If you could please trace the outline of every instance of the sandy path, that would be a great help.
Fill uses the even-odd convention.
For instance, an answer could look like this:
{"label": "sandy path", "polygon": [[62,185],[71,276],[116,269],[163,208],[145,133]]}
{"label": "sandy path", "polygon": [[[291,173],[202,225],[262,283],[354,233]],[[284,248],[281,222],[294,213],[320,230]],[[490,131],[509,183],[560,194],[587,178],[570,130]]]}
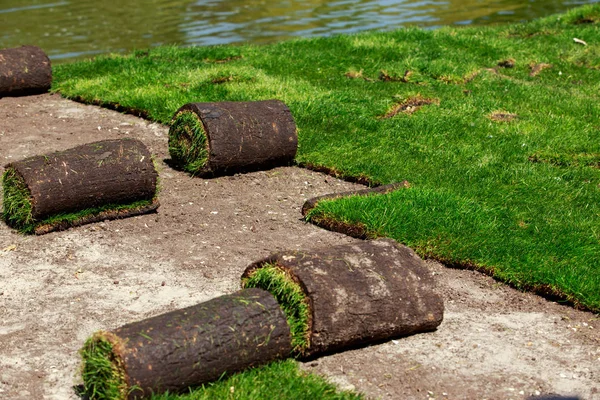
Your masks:
{"label": "sandy path", "polygon": [[[323,230],[301,221],[300,208],[308,197],[360,187],[324,175],[293,167],[208,180],[192,178],[161,163],[161,205],[159,213],[92,225],[38,237],[21,236],[0,223],[0,399],[76,399],[71,386],[79,383],[77,350],[90,333],[193,304],[239,289],[239,275],[248,264],[277,250],[313,248],[351,242],[356,240]],[[559,305],[529,294],[520,293],[475,272],[451,270],[432,262],[428,263],[446,300],[445,320],[437,331],[318,359],[302,367],[324,374],[342,387],[354,388],[376,398],[413,399],[441,398],[456,399],[522,399],[538,393],[576,394],[585,399],[600,399],[600,324],[598,316]],[[90,141],[127,136],[140,138],[160,160],[167,158],[167,129],[163,126],[100,108],[78,104],[51,94],[33,97],[0,99],[0,160],[3,164],[31,155],[64,149]]]}

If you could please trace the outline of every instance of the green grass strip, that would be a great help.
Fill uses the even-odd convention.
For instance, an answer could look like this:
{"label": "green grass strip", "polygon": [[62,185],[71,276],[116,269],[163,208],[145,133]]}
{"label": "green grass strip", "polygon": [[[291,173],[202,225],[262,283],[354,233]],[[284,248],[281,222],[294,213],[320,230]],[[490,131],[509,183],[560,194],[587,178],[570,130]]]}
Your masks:
{"label": "green grass strip", "polygon": [[30,192],[23,178],[19,175],[15,169],[8,167],[4,173],[2,178],[3,194],[3,205],[2,216],[4,220],[8,225],[24,232],[28,231],[35,224],[32,215],[32,205],[30,196]]}
{"label": "green grass strip", "polygon": [[192,111],[183,111],[176,115],[171,124],[169,132],[169,152],[174,162],[183,170],[194,175],[198,174],[204,167],[208,160],[208,149],[207,136],[202,122],[198,116]]}
{"label": "green grass strip", "polygon": [[264,264],[253,272],[249,277],[243,279],[242,284],[243,288],[260,288],[269,291],[276,299],[280,305],[286,317],[291,333],[292,340],[291,341],[293,351],[300,354],[309,346],[310,328],[310,316],[311,312],[308,303],[308,299],[299,284],[294,281],[286,271],[277,265],[269,264]]}
{"label": "green grass strip", "polygon": [[113,350],[113,344],[107,337],[107,333],[103,332],[97,332],[85,342],[84,347],[79,351],[83,361],[82,374],[84,385],[84,392],[93,400],[126,400],[128,391],[122,360],[117,356]]}
{"label": "green grass strip", "polygon": [[286,400],[359,400],[364,399],[363,395],[346,391],[340,391],[332,384],[328,382],[323,378],[314,374],[310,374],[300,370],[296,361],[292,360],[285,360],[249,370],[231,376],[226,379],[212,383],[190,391],[188,394],[169,394],[155,395],[150,399],[155,400],[263,400],[271,399]]}

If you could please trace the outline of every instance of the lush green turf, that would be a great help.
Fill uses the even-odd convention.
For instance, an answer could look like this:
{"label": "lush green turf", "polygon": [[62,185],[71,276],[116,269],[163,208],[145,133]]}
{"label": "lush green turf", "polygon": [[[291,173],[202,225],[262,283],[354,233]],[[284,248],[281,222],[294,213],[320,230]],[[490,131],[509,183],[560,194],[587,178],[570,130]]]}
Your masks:
{"label": "lush green turf", "polygon": [[284,269],[276,265],[264,264],[250,275],[246,278],[242,279],[242,286],[245,288],[260,288],[269,291],[277,300],[285,314],[291,333],[292,339],[291,343],[295,353],[300,354],[309,346],[310,329],[310,325],[309,321],[311,313],[306,295],[298,283],[296,283]]}
{"label": "lush green turf", "polygon": [[[325,217],[365,223],[375,234],[389,236],[415,248],[422,255],[483,269],[514,285],[551,291],[600,312],[600,146],[600,4],[525,24],[491,27],[446,28],[430,31],[410,28],[391,32],[299,40],[261,47],[157,48],[123,57],[113,56],[54,68],[54,89],[69,97],[145,111],[150,118],[167,123],[177,108],[189,101],[282,99],[292,111],[299,128],[299,162],[329,167],[346,176],[367,176],[375,182],[386,183],[408,180],[412,188],[385,196],[324,203],[313,212]],[[574,37],[588,44],[574,42]]]}
{"label": "lush green turf", "polygon": [[186,395],[168,395],[154,396],[151,400],[219,400],[223,399],[240,400],[268,400],[272,399],[285,400],[312,400],[316,399],[331,400],[359,400],[365,398],[361,395],[349,392],[336,390],[335,386],[328,383],[321,377],[303,372],[299,369],[296,362],[292,360],[277,362],[239,374],[192,391]]}

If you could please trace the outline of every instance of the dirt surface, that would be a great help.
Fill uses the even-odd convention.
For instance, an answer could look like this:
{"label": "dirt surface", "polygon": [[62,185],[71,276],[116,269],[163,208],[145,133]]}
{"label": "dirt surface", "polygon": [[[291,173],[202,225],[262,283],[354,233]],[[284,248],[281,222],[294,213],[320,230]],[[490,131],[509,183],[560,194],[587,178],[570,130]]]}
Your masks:
{"label": "dirt surface", "polygon": [[[343,235],[322,230],[301,220],[300,210],[305,199],[332,192],[359,189],[363,187],[310,171],[292,167],[207,180],[190,177],[160,162],[161,206],[157,213],[121,220],[104,222],[37,237],[19,235],[0,222],[0,399],[76,399],[72,386],[80,383],[78,350],[88,336],[98,329],[113,329],[126,323],[201,302],[239,289],[239,277],[247,265],[276,251],[318,248],[357,241]],[[449,269],[437,263],[427,263],[446,302],[445,319],[436,332],[418,335],[326,357],[304,364],[302,368],[324,374],[343,388],[353,388],[377,399],[522,399],[538,394],[578,395],[583,399],[600,399],[600,321],[597,315],[578,311],[509,288],[479,273]],[[70,102],[52,94],[31,97],[0,99],[0,160],[2,164],[28,156],[65,149],[91,141],[129,136],[141,139],[160,160],[167,158],[167,127],[112,111]]]}

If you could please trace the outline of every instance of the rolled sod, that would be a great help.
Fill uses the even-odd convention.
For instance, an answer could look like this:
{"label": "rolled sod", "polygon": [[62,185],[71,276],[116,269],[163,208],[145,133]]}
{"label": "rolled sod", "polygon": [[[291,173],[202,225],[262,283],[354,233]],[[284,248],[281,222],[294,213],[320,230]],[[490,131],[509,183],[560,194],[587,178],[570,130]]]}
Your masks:
{"label": "rolled sod", "polygon": [[311,251],[293,251],[277,253],[249,266],[242,276],[242,287],[259,287],[269,291],[278,299],[292,329],[292,341],[298,354],[308,358],[422,332],[435,330],[442,321],[444,308],[442,299],[435,291],[433,279],[420,258],[410,249],[391,240],[384,239]]}
{"label": "rolled sod", "polygon": [[157,198],[157,183],[158,175],[150,153],[143,143],[134,139],[121,139],[95,142],[51,154],[34,156],[23,160],[7,164],[3,179],[3,218],[8,225],[24,233],[42,234],[92,222],[138,215],[156,210],[159,205]]}
{"label": "rolled sod", "polygon": [[269,292],[259,289],[245,289],[210,301],[123,326],[111,332],[98,332],[89,338],[80,352],[83,359],[83,375],[85,391],[93,399],[130,399],[147,397],[154,393],[170,392],[177,393],[185,391],[189,388],[216,380],[223,376],[289,356],[291,351],[289,327],[278,303]]}
{"label": "rolled sod", "polygon": [[37,47],[33,46],[24,46],[17,48],[12,48],[0,50],[0,97],[21,96],[38,94],[47,92],[50,88],[52,80],[52,73],[50,61],[44,51]]}
{"label": "rolled sod", "polygon": [[284,103],[278,100],[242,102],[190,103],[180,108],[174,115],[169,133],[169,150],[175,166],[194,175],[203,176],[211,176],[264,169],[291,164],[295,158],[298,142],[296,125],[289,109]]}

